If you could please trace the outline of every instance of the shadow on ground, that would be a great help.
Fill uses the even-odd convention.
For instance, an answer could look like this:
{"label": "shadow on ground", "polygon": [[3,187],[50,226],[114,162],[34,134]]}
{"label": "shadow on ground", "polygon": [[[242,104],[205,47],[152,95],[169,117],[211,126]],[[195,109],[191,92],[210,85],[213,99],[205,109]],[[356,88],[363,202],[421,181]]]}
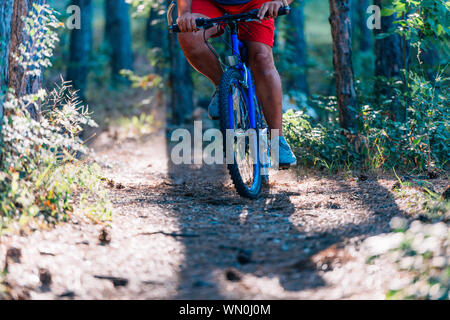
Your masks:
{"label": "shadow on ground", "polygon": [[171,144],[167,143],[167,150],[169,183],[162,199],[155,198],[151,201],[170,203],[172,212],[177,216],[180,229],[176,237],[184,247],[184,261],[180,266],[179,285],[177,299],[214,299],[271,297],[264,287],[250,288],[241,281],[243,277],[277,279],[284,291],[297,292],[327,286],[322,274],[352,259],[342,249],[350,239],[361,239],[388,231],[391,217],[404,214],[397,206],[390,191],[374,178],[352,184],[339,177],[318,178],[319,181],[333,181],[331,189],[316,183],[311,185],[292,172],[273,179],[270,190],[266,190],[260,199],[253,201],[241,198],[235,192],[228,177],[225,166],[195,165],[174,165],[170,160]]}

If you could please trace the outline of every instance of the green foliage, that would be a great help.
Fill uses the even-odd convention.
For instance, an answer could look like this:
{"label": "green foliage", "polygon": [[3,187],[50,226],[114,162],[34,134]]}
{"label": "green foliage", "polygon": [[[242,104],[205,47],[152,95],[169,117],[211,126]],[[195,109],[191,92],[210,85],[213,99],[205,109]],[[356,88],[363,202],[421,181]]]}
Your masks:
{"label": "green foliage", "polygon": [[[19,224],[38,223],[42,222],[51,223],[67,220],[73,211],[74,200],[73,193],[82,190],[80,202],[87,209],[84,198],[95,195],[99,216],[106,217],[111,214],[106,195],[102,192],[99,169],[95,166],[82,164],[75,157],[77,153],[83,153],[87,151],[78,135],[82,124],[96,125],[91,119],[86,108],[80,106],[75,94],[64,81],[47,98],[43,90],[37,95],[32,95],[19,98],[10,95],[5,105],[5,114],[3,126],[2,161],[2,170],[0,174],[0,196],[1,210],[0,230],[10,223],[12,219],[19,219]],[[26,108],[29,101],[35,102],[42,99],[43,118],[38,122],[31,118]]]}
{"label": "green foliage", "polygon": [[157,87],[161,88],[162,84],[162,80],[163,80],[161,76],[156,74],[150,74],[143,76],[136,75],[133,71],[129,70],[123,70],[119,73],[125,77],[131,82],[133,88],[140,88],[144,90]]}
{"label": "green foliage", "polygon": [[[417,63],[409,66],[403,73],[403,79],[377,79],[380,87],[391,88],[385,96],[371,94],[373,87],[372,81],[359,81],[357,89],[359,104],[359,135],[352,135],[338,127],[338,114],[335,97],[321,97],[316,102],[317,110],[324,116],[320,124],[316,124],[302,112],[295,113],[291,112],[285,115],[284,129],[289,142],[293,145],[298,157],[303,164],[335,169],[351,167],[366,170],[377,168],[415,168],[422,170],[438,167],[446,167],[450,154],[449,144],[450,138],[450,108],[448,104],[449,95],[448,90],[449,78],[445,77],[446,68],[440,67],[431,80],[420,60],[420,53],[432,42],[437,40],[448,45],[450,7],[447,1],[411,1],[395,0],[382,9],[384,15],[397,15],[395,32],[399,34],[411,45],[417,49]],[[392,115],[394,108],[406,111],[405,122],[396,121]],[[362,79],[368,78],[360,72]],[[356,69],[361,69],[357,62]]]}
{"label": "green foliage", "polygon": [[403,18],[396,22],[398,25],[396,32],[407,37],[411,42],[416,43],[421,42],[424,37],[432,37],[438,40],[443,40],[450,35],[449,20],[450,3],[445,0],[395,0],[388,6],[383,8],[382,13],[383,16],[389,16],[395,14],[398,16]]}
{"label": "green foliage", "polygon": [[309,117],[302,112],[295,113],[291,111],[284,115],[284,130],[287,138],[300,160],[306,165],[310,165],[332,169],[344,168],[349,166],[368,170],[378,168],[416,168],[423,170],[435,167],[445,167],[450,156],[450,149],[448,143],[450,139],[450,108],[447,102],[450,97],[447,88],[449,80],[438,77],[433,84],[416,74],[411,74],[410,80],[412,93],[408,109],[408,120],[406,124],[394,121],[387,116],[392,100],[387,100],[380,106],[375,104],[373,97],[360,97],[361,108],[360,113],[361,126],[358,136],[350,135],[338,126],[336,100],[332,97],[318,101],[318,106],[331,115],[325,123],[314,124]]}
{"label": "green foliage", "polygon": [[[77,155],[88,152],[79,136],[84,125],[95,126],[95,122],[91,118],[88,109],[82,105],[77,96],[68,83],[62,80],[61,84],[49,93],[42,89],[35,94],[18,97],[10,90],[4,105],[4,114],[2,126],[0,185],[0,231],[17,227],[21,229],[32,228],[45,224],[68,220],[73,212],[75,200],[79,200],[78,208],[83,208],[88,215],[100,219],[110,219],[111,209],[106,193],[102,188],[101,177],[98,166],[84,164],[77,159]],[[27,74],[39,75],[42,68],[50,65],[49,59],[57,36],[51,27],[57,24],[53,11],[46,5],[34,7],[35,11],[25,21],[25,29],[30,39],[31,46],[23,45],[18,49],[21,56],[17,59]],[[38,121],[34,120],[28,111],[31,107],[42,111]],[[95,199],[95,205],[90,210],[85,199]]]}
{"label": "green foliage", "polygon": [[51,66],[50,56],[52,56],[55,45],[58,41],[58,35],[53,31],[61,25],[56,18],[57,12],[48,5],[47,4],[41,5],[33,4],[33,9],[29,11],[29,15],[23,18],[24,23],[23,30],[29,37],[29,41],[20,44],[18,48],[18,53],[13,53],[15,58],[24,69],[27,75],[40,76],[42,67],[45,68]]}

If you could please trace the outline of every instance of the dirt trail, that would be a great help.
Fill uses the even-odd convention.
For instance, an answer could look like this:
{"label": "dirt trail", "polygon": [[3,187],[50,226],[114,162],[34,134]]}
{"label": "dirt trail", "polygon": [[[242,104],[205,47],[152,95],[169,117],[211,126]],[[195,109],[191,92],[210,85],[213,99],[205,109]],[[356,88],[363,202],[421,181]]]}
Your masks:
{"label": "dirt trail", "polygon": [[[335,178],[305,175],[295,171],[286,171],[272,174],[271,186],[259,200],[251,201],[236,196],[224,166],[173,166],[168,160],[167,132],[161,131],[141,139],[131,139],[115,145],[106,133],[99,136],[94,146],[98,161],[104,165],[107,174],[116,184],[109,190],[115,208],[112,225],[107,229],[112,242],[102,245],[99,241],[99,234],[103,226],[90,223],[82,219],[61,225],[50,231],[38,231],[27,237],[15,236],[5,237],[0,245],[0,263],[4,263],[6,246],[21,248],[21,261],[10,265],[7,279],[16,298],[49,299],[61,298],[94,299],[225,299],[233,298],[266,299],[322,299],[383,298],[391,279],[398,277],[394,269],[379,262],[369,265],[365,263],[365,253],[360,250],[360,242],[367,237],[389,231],[389,221],[394,216],[404,214],[390,191],[395,180],[369,177],[365,182],[339,176]],[[47,270],[52,280],[50,286],[42,286],[39,275],[41,269],[41,281]]]}

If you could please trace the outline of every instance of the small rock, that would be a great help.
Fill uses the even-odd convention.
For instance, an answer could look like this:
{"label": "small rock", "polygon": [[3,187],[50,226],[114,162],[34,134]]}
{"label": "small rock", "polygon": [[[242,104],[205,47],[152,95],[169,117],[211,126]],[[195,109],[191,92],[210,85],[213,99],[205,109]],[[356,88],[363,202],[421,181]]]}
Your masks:
{"label": "small rock", "polygon": [[327,204],[327,208],[330,209],[339,209],[341,208],[340,205],[335,203],[330,202]]}
{"label": "small rock", "polygon": [[75,296],[75,292],[69,290],[67,291],[66,291],[58,296],[61,298],[74,298]]}
{"label": "small rock", "polygon": [[129,281],[125,278],[118,277],[104,276],[94,275],[95,278],[103,280],[108,280],[112,282],[115,288],[116,287],[127,286]]}
{"label": "small rock", "polygon": [[99,236],[99,240],[101,245],[106,245],[110,243],[111,241],[111,237],[106,228],[103,228],[100,232]]}
{"label": "small rock", "polygon": [[121,183],[116,183],[115,186],[115,188],[120,190],[125,188],[125,186]]}
{"label": "small rock", "polygon": [[360,174],[359,179],[360,181],[364,181],[368,180],[368,176],[364,174]]}
{"label": "small rock", "polygon": [[446,189],[442,194],[442,198],[446,200],[450,200],[450,185],[449,186],[448,185]]}
{"label": "small rock", "polygon": [[111,188],[114,188],[115,184],[115,182],[113,180],[109,179],[105,180],[107,181],[107,185]]}
{"label": "small rock", "polygon": [[40,268],[39,271],[39,278],[42,285],[42,286],[47,287],[49,287],[50,286],[52,282],[52,278],[51,274],[49,270],[44,268]]}
{"label": "small rock", "polygon": [[233,282],[237,282],[241,281],[242,277],[241,276],[237,270],[231,268],[225,271],[225,275],[227,280]]}
{"label": "small rock", "polygon": [[10,247],[9,249],[8,247],[6,254],[6,258],[7,260],[11,260],[15,263],[20,263],[20,260],[22,256],[21,249],[19,248],[14,247]]}
{"label": "small rock", "polygon": [[240,264],[246,264],[251,262],[251,258],[253,253],[252,250],[244,249],[240,249],[237,256],[237,259]]}
{"label": "small rock", "polygon": [[393,185],[392,190],[393,191],[400,190],[402,186],[400,182],[397,182]]}
{"label": "small rock", "polygon": [[427,173],[428,178],[431,179],[437,179],[439,176],[439,172],[435,170],[428,170]]}

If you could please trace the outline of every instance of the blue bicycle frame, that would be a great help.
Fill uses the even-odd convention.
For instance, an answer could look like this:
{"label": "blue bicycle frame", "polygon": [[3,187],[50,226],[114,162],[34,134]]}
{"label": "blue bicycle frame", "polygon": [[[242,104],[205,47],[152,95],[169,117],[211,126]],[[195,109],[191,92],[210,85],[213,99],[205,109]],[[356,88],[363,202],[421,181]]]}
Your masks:
{"label": "blue bicycle frame", "polygon": [[[233,54],[239,58],[239,62],[236,67],[241,73],[244,79],[246,79],[248,90],[247,95],[245,95],[246,100],[246,104],[249,108],[249,112],[250,128],[257,129],[257,125],[255,116],[256,110],[255,102],[253,98],[255,95],[253,83],[252,74],[248,67],[247,67],[243,61],[245,61],[247,57],[241,57],[241,50],[245,49],[244,43],[239,40],[236,27],[236,24],[230,24],[231,32],[232,48]],[[230,116],[230,122],[232,119]]]}

